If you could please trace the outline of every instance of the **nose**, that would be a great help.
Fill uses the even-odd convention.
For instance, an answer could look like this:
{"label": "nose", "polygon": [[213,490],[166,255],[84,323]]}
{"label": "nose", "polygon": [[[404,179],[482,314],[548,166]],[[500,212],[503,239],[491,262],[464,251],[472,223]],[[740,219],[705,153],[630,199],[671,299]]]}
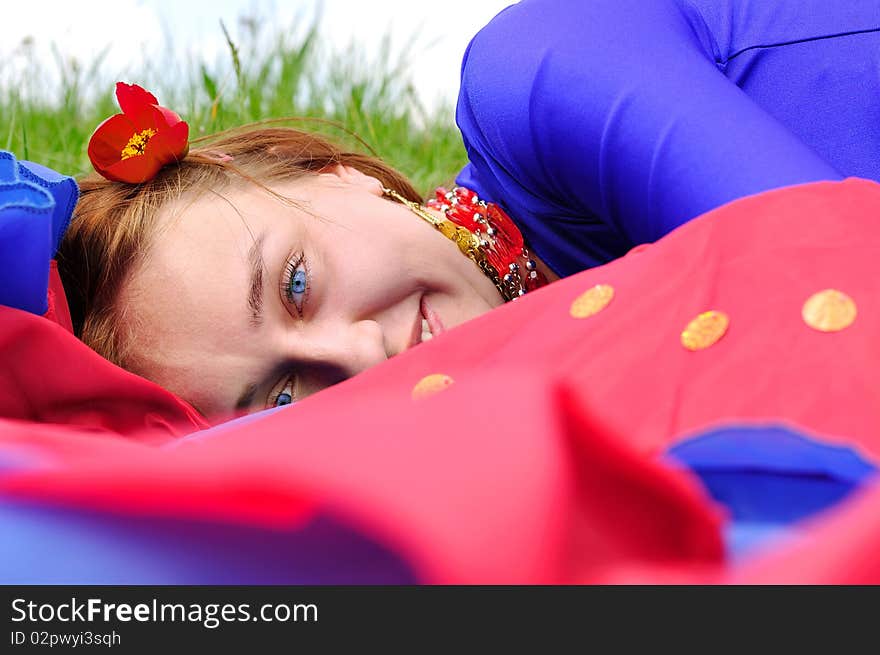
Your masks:
{"label": "nose", "polygon": [[308,377],[314,378],[314,386],[321,387],[340,382],[388,359],[384,333],[380,324],[373,320],[361,320],[354,322],[343,322],[333,325],[324,325],[314,333],[309,335],[305,343],[298,344],[297,357],[302,367],[311,373]]}

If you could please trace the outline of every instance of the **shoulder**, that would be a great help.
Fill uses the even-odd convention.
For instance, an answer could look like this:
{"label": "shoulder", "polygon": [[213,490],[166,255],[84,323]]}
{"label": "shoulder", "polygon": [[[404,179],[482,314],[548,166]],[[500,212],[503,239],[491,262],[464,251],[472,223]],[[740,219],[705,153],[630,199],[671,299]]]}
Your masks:
{"label": "shoulder", "polygon": [[600,124],[624,91],[636,85],[653,85],[664,78],[664,68],[681,57],[715,60],[717,47],[699,11],[685,0],[524,0],[502,11],[474,37],[465,52],[462,65],[458,117],[463,131],[478,125],[487,139],[506,140],[513,134],[526,139],[529,128],[540,131],[557,126],[571,127],[570,119],[577,120],[576,128]]}
{"label": "shoulder", "polygon": [[[715,60],[712,42],[698,13],[682,0],[525,0],[502,11],[475,36],[465,52],[456,118],[472,163],[502,171],[546,197],[579,203],[588,195],[585,207],[600,207],[599,189],[584,189],[584,179],[597,185],[597,172],[608,125],[615,124],[621,116],[645,111],[632,105],[634,97],[644,103],[653,98],[669,96],[663,81],[682,79],[683,62]],[[572,180],[564,184],[559,175]]]}

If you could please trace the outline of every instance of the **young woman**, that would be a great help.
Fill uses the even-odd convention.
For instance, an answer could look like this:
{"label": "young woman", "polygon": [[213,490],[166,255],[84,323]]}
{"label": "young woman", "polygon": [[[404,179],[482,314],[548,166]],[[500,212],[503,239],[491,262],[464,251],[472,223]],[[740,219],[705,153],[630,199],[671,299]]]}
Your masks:
{"label": "young woman", "polygon": [[[489,274],[429,223],[444,219],[441,209],[417,209],[418,195],[402,176],[375,159],[341,151],[316,136],[292,130],[259,130],[221,138],[135,186],[94,177],[82,181],[82,197],[59,253],[61,272],[72,301],[77,334],[100,354],[184,397],[206,415],[221,418],[289,403],[349,377],[498,306],[504,299],[499,277],[554,279],[621,256],[638,243],[653,241],[693,217],[733,199],[776,187],[855,174],[878,177],[880,93],[875,82],[865,89],[880,54],[879,17],[871,2],[852,1],[845,13],[783,0],[738,12],[739,4],[675,0],[567,3],[527,0],[504,11],[474,39],[465,57],[458,115],[470,159],[458,182],[508,211],[526,238],[522,254]],[[474,238],[497,250],[496,238],[485,223]]]}

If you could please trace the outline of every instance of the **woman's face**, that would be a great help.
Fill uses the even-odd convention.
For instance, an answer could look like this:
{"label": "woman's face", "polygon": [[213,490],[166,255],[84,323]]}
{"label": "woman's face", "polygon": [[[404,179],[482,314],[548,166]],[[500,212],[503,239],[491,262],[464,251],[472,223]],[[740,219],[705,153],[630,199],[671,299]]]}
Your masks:
{"label": "woman's face", "polygon": [[383,198],[380,182],[350,167],[340,167],[272,188],[296,203],[295,208],[252,184],[175,203],[161,211],[155,242],[124,288],[122,302],[133,345],[132,369],[183,397],[209,417],[224,418],[292,402],[356,374],[410,348],[421,341],[423,314],[429,314],[435,333],[461,324],[503,303],[494,285],[446,238],[405,207]]}

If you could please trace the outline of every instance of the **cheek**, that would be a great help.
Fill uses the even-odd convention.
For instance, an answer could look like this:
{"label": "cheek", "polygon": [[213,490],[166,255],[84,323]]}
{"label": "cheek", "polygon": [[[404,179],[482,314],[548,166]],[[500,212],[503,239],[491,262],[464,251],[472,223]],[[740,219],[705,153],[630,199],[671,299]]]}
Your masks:
{"label": "cheek", "polygon": [[[454,294],[463,284],[461,266],[470,264],[446,238],[429,225],[420,223],[421,219],[405,210],[390,214],[370,214],[357,223],[326,230],[313,236],[320,242],[315,279],[316,285],[324,285],[328,280],[331,287],[357,297],[384,295],[386,299],[408,294],[419,288]],[[323,271],[321,264],[326,261],[328,265]]]}

